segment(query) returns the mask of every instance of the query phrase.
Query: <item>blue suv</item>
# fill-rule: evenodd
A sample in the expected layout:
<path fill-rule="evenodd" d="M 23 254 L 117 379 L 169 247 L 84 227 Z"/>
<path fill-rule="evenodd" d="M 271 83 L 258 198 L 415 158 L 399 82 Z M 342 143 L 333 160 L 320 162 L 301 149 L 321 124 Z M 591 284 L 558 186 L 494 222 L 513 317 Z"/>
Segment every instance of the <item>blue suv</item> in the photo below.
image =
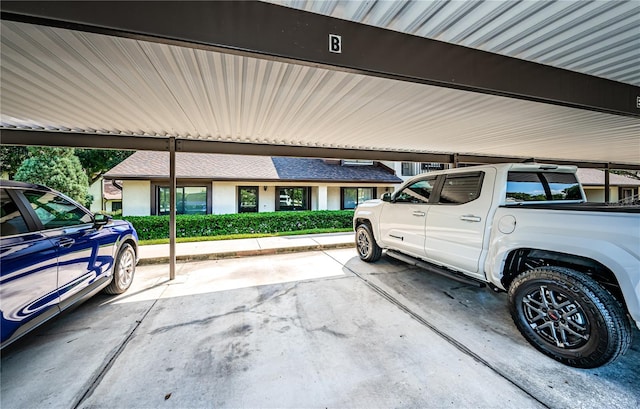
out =
<path fill-rule="evenodd" d="M 92 213 L 82 206 L 60 193 L 42 186 L 10 181 L 0 181 L 0 275 L 1 347 L 8 345 L 29 331 L 68 308 L 81 302 L 101 291 L 111 294 L 120 294 L 127 290 L 132 282 L 138 258 L 138 238 L 135 230 L 127 221 L 115 220 L 108 216 Z"/>

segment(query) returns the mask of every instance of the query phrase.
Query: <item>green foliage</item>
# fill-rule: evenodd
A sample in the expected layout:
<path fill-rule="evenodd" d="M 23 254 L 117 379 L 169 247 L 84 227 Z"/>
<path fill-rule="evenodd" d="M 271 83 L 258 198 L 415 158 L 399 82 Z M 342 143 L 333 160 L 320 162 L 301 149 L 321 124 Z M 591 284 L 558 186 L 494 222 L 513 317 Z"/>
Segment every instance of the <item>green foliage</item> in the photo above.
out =
<path fill-rule="evenodd" d="M 25 160 L 18 170 L 15 175 L 15 180 L 45 185 L 63 193 L 82 204 L 89 205 L 90 199 L 88 192 L 88 180 L 79 160 L 74 154 L 74 149 L 43 147 L 28 147 L 31 157 Z"/>
<path fill-rule="evenodd" d="M 352 226 L 353 211 L 346 210 L 342 211 L 304 211 L 261 213 L 251 213 L 216 215 L 176 215 L 176 237 L 201 237 L 244 234 L 267 234 L 308 230 L 331 229 L 346 229 Z M 138 233 L 140 240 L 160 239 L 169 237 L 169 216 L 127 216 L 123 218 L 132 223 Z"/>
<path fill-rule="evenodd" d="M 85 170 L 90 183 L 92 183 L 96 180 L 103 174 L 133 154 L 135 151 L 115 150 L 93 149 L 76 149 L 75 153 L 78 157 L 82 165 Z"/>
<path fill-rule="evenodd" d="M 0 173 L 8 173 L 9 179 L 13 178 L 18 169 L 22 164 L 29 156 L 29 153 L 27 148 L 23 146 L 0 146 Z"/>

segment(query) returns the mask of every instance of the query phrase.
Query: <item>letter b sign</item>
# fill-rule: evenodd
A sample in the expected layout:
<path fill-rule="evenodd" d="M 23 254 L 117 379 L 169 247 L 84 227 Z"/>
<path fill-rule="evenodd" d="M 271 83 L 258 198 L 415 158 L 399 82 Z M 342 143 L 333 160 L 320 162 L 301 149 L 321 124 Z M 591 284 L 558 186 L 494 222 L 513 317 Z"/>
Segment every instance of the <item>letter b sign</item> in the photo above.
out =
<path fill-rule="evenodd" d="M 329 34 L 329 51 L 333 53 L 342 53 L 341 36 L 333 34 Z"/>

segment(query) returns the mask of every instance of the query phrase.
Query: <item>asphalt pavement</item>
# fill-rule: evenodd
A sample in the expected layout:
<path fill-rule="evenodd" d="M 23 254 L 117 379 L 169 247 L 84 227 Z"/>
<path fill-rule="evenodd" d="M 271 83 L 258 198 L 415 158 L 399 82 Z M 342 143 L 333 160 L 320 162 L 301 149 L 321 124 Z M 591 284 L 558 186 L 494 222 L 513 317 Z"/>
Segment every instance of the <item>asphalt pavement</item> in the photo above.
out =
<path fill-rule="evenodd" d="M 334 407 L 569 408 L 640 408 L 640 338 L 637 330 L 631 350 L 618 362 L 594 370 L 580 370 L 562 365 L 537 352 L 519 334 L 508 313 L 505 295 L 461 284 L 385 257 L 373 264 L 361 262 L 353 247 L 353 232 L 336 238 L 302 237 L 281 240 L 285 253 L 235 258 L 231 243 L 217 243 L 222 258 L 178 263 L 175 281 L 168 280 L 169 267 L 148 255 L 151 264 L 138 266 L 133 286 L 123 296 L 98 295 L 76 309 L 48 323 L 2 352 L 0 407 L 5 408 L 265 408 Z M 295 252 L 309 245 L 348 246 L 352 247 Z M 260 242 L 243 251 L 276 251 Z M 204 257 L 204 253 L 181 255 Z"/>

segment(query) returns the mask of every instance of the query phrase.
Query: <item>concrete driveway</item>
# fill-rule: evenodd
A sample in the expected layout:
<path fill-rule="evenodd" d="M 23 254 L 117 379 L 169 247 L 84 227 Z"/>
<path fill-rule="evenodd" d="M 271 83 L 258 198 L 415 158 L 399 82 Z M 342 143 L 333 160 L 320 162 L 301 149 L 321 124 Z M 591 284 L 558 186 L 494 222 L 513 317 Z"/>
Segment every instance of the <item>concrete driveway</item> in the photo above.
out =
<path fill-rule="evenodd" d="M 507 310 L 505 295 L 466 286 L 383 257 L 377 264 L 365 264 L 358 259 L 354 249 L 333 250 L 180 264 L 176 281 L 168 282 L 168 265 L 139 266 L 133 288 L 116 298 L 101 295 L 46 325 L 2 353 L 0 405 L 4 408 L 61 408 L 322 407 L 402 407 L 627 408 L 640 406 L 640 339 L 636 330 L 633 347 L 621 361 L 596 370 L 580 370 L 561 365 L 537 352 L 524 341 L 512 323 Z"/>

